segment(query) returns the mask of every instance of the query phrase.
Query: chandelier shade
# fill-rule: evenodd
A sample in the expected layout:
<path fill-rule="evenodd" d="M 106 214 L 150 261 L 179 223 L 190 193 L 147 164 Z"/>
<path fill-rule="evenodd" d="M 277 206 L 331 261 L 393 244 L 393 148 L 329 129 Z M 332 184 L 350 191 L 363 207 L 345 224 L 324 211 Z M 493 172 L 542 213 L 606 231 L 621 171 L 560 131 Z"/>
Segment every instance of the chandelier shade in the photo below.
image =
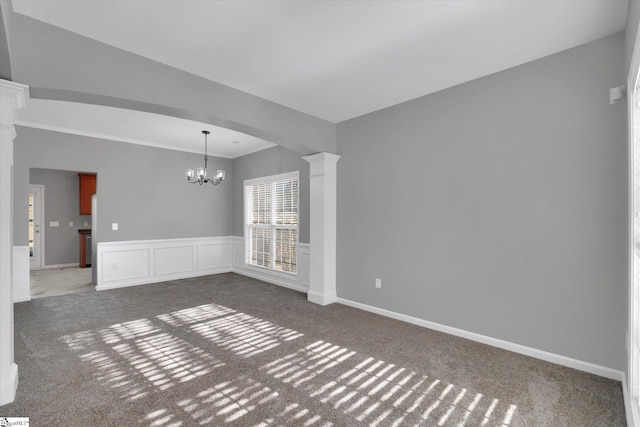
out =
<path fill-rule="evenodd" d="M 217 170 L 215 174 L 212 178 L 207 177 L 207 164 L 208 160 L 207 145 L 207 137 L 210 132 L 206 130 L 201 131 L 205 136 L 205 148 L 204 167 L 198 167 L 196 170 L 192 169 L 187 169 L 185 172 L 185 176 L 188 182 L 192 184 L 199 184 L 210 183 L 213 185 L 217 185 L 221 183 L 225 178 L 226 174 L 224 170 Z"/>

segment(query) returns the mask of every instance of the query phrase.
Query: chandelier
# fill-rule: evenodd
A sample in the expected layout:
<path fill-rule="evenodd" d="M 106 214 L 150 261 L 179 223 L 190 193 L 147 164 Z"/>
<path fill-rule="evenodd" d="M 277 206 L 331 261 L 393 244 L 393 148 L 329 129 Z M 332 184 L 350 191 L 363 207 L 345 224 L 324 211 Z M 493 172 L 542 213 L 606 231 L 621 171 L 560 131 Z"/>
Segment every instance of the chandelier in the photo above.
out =
<path fill-rule="evenodd" d="M 210 132 L 206 130 L 201 131 L 205 136 L 205 148 L 204 167 L 200 167 L 195 171 L 192 169 L 186 169 L 185 176 L 188 182 L 192 184 L 196 184 L 197 183 L 201 185 L 205 183 L 210 183 L 214 185 L 220 184 L 225 178 L 225 170 L 217 170 L 215 176 L 212 178 L 207 178 L 207 163 L 208 159 L 207 150 L 207 137 Z"/>

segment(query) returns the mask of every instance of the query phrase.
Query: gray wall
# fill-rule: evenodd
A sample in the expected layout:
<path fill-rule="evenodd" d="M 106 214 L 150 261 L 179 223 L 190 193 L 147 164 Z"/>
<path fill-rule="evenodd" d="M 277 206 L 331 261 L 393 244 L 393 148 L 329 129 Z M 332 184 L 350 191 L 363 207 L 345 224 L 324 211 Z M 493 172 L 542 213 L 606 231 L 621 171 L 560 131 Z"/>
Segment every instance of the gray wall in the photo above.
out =
<path fill-rule="evenodd" d="M 10 33 L 9 29 L 11 26 L 12 6 L 9 0 L 0 0 L 0 79 L 12 80 L 11 63 L 11 59 L 9 47 L 9 41 Z"/>
<path fill-rule="evenodd" d="M 241 131 L 308 154 L 318 151 L 336 152 L 336 129 L 334 124 L 249 94 L 228 87 L 53 26 L 16 13 L 12 20 L 10 44 L 12 55 L 12 69 L 14 80 L 31 86 L 31 96 L 110 105 L 184 117 Z"/>
<path fill-rule="evenodd" d="M 91 216 L 79 215 L 79 181 L 77 172 L 63 171 L 44 169 L 30 169 L 30 184 L 37 184 L 45 186 L 44 199 L 44 223 L 42 227 L 45 238 L 45 265 L 53 265 L 79 263 L 79 246 L 78 229 L 91 228 Z M 59 227 L 49 227 L 50 221 L 59 221 Z M 68 226 L 69 221 L 73 221 L 73 227 Z M 90 226 L 83 226 L 84 221 L 88 222 Z"/>
<path fill-rule="evenodd" d="M 638 28 L 640 21 L 640 0 L 630 0 L 629 3 L 626 26 L 625 37 L 625 62 L 626 66 L 625 70 L 629 72 L 634 47 L 637 35 Z"/>
<path fill-rule="evenodd" d="M 309 243 L 309 163 L 301 158 L 300 154 L 282 147 L 275 147 L 234 159 L 233 164 L 233 236 L 244 236 L 243 223 L 244 202 L 243 195 L 243 186 L 244 180 L 294 171 L 299 171 L 299 242 L 304 243 Z"/>
<path fill-rule="evenodd" d="M 627 156 L 625 104 L 609 105 L 609 88 L 625 84 L 625 45 L 622 33 L 415 100 L 338 124 L 338 240 L 337 280 L 339 297 L 616 369 L 624 369 L 627 289 Z M 374 289 L 375 277 L 382 278 L 382 289 Z"/>
<path fill-rule="evenodd" d="M 204 156 L 176 151 L 28 128 L 18 126 L 15 143 L 14 184 L 15 218 L 27 218 L 27 200 L 29 177 L 29 168 L 43 168 L 97 173 L 97 190 L 99 209 L 97 236 L 100 242 L 154 239 L 221 236 L 231 235 L 232 225 L 231 195 L 232 184 L 231 179 L 215 187 L 188 184 L 184 177 L 184 170 L 202 165 Z M 14 245 L 26 246 L 28 242 L 27 222 L 15 221 Z M 231 159 L 209 157 L 209 169 L 225 169 L 229 178 L 233 175 Z M 119 222 L 119 231 L 111 231 L 112 222 Z"/>

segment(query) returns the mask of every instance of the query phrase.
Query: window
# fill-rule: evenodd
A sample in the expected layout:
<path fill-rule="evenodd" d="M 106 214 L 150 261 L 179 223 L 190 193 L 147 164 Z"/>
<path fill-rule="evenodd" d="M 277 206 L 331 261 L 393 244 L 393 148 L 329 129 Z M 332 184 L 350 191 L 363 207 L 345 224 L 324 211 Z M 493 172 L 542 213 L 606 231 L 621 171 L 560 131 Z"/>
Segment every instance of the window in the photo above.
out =
<path fill-rule="evenodd" d="M 298 171 L 289 173 L 244 181 L 245 207 L 245 262 L 250 265 L 293 274 L 297 274 L 298 216 L 298 202 L 299 188 Z"/>

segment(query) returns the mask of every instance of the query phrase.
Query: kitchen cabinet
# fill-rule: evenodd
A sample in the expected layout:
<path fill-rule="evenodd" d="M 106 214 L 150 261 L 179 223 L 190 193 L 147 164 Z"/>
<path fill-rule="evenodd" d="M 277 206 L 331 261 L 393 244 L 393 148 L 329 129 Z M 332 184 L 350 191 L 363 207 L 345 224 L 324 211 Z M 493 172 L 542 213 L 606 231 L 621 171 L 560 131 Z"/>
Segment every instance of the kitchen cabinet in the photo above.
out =
<path fill-rule="evenodd" d="M 91 229 L 78 229 L 79 237 L 79 267 L 82 268 L 91 267 Z"/>
<path fill-rule="evenodd" d="M 79 215 L 92 215 L 91 208 L 92 205 L 91 200 L 91 196 L 96 193 L 96 174 L 78 173 L 79 181 Z"/>

